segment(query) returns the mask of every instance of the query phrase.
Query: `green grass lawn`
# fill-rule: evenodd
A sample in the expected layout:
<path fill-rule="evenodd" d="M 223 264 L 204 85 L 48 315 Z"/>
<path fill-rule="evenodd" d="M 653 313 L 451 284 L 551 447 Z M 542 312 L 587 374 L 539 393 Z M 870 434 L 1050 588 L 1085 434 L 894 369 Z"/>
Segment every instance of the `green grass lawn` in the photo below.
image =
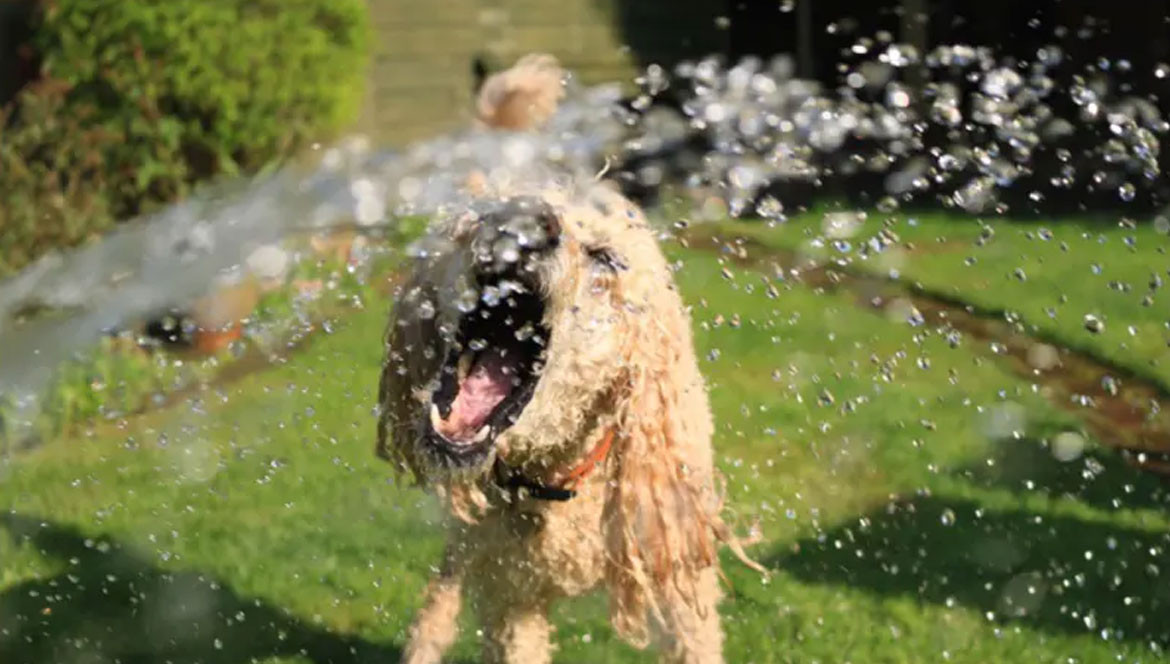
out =
<path fill-rule="evenodd" d="M 773 298 L 760 274 L 721 264 L 713 254 L 674 248 L 681 287 L 690 302 L 717 418 L 717 451 L 738 517 L 760 517 L 767 540 L 753 552 L 776 572 L 767 582 L 729 559 L 725 565 L 731 586 L 724 607 L 728 662 L 1074 662 L 1157 661 L 1170 642 L 1166 493 L 1158 481 L 1131 470 L 1090 442 L 1083 456 L 1061 463 L 1049 452 L 1048 439 L 1080 426 L 999 365 L 924 329 L 857 307 L 850 297 L 781 286 Z M 0 662 L 393 662 L 440 549 L 440 511 L 429 497 L 391 482 L 388 467 L 373 458 L 373 405 L 387 304 L 369 304 L 283 365 L 204 394 L 190 404 L 100 428 L 90 436 L 48 443 L 0 470 Z M 617 643 L 606 623 L 603 599 L 592 597 L 563 604 L 557 611 L 558 662 L 634 662 L 654 659 Z M 476 660 L 477 638 L 470 617 L 455 653 L 456 661 Z M 1087 304 L 1085 293 L 1069 293 L 1072 304 Z"/>
<path fill-rule="evenodd" d="M 983 220 L 940 213 L 870 213 L 855 235 L 839 242 L 825 235 L 825 214 L 829 208 L 820 208 L 769 228 L 760 222 L 737 222 L 727 226 L 765 243 L 822 258 L 851 259 L 852 268 L 896 278 L 926 292 L 960 300 L 988 313 L 1015 313 L 1035 335 L 1091 354 L 1159 384 L 1169 393 L 1170 387 L 1170 238 L 1147 222 L 1124 228 L 1120 219 L 1030 221 L 990 218 Z M 863 259 L 858 250 L 885 226 L 896 232 L 903 245 Z M 1086 327 L 1085 316 L 1093 316 L 1105 325 L 1094 332 Z"/>

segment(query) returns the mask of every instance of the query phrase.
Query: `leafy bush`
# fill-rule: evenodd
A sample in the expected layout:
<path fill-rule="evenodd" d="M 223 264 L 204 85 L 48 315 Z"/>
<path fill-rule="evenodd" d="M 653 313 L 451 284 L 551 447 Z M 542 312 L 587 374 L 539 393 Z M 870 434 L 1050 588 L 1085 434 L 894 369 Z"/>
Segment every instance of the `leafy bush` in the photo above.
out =
<path fill-rule="evenodd" d="M 46 247 L 73 245 L 110 227 L 113 223 L 107 198 L 103 193 L 106 181 L 104 156 L 117 146 L 118 136 L 93 122 L 93 109 L 66 104 L 67 86 L 41 81 L 23 93 L 16 101 L 23 114 L 40 119 L 36 122 L 14 124 L 6 121 L 8 113 L 0 113 L 0 275 L 27 263 Z"/>
<path fill-rule="evenodd" d="M 306 142 L 338 130 L 354 117 L 362 100 L 368 31 L 365 0 L 51 0 L 33 28 L 33 44 L 41 60 L 42 84 L 24 92 L 4 115 L 0 173 L 0 228 L 16 228 L 21 237 L 6 238 L 3 257 L 9 266 L 44 248 L 41 242 L 73 242 L 108 225 L 108 217 L 123 218 L 184 195 L 193 183 L 213 176 L 256 170 L 295 151 Z M 45 210 L 56 206 L 69 210 L 46 219 Z"/>

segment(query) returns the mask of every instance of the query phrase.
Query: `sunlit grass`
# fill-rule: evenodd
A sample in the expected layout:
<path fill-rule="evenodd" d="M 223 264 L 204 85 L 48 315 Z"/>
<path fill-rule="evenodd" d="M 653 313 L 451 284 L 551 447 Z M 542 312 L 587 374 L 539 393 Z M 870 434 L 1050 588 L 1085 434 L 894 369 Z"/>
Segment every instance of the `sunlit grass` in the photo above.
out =
<path fill-rule="evenodd" d="M 1164 618 L 1170 589 L 1159 576 L 1168 521 L 1161 487 L 1092 447 L 1075 462 L 1058 463 L 1039 441 L 1078 425 L 999 365 L 903 321 L 858 308 L 849 297 L 781 287 L 773 300 L 756 274 L 731 265 L 726 273 L 714 255 L 673 248 L 682 290 L 692 305 L 698 344 L 716 412 L 718 457 L 738 516 L 760 518 L 767 541 L 753 552 L 776 571 L 768 583 L 729 559 L 730 596 L 723 606 L 730 662 L 1080 661 L 1153 660 L 1147 642 L 1168 643 Z M 201 396 L 189 405 L 99 429 L 93 436 L 55 442 L 16 460 L 0 486 L 0 528 L 15 536 L 0 538 L 0 661 L 51 661 L 91 657 L 144 661 L 393 661 L 440 548 L 440 513 L 431 498 L 391 483 L 387 467 L 372 457 L 373 406 L 387 305 L 371 301 L 333 334 L 319 337 L 286 364 Z M 558 608 L 558 662 L 654 661 L 614 641 L 600 598 L 590 597 Z M 469 662 L 478 658 L 474 625 L 469 618 L 456 655 Z"/>
<path fill-rule="evenodd" d="M 1081 350 L 1156 382 L 1170 392 L 1170 316 L 1167 312 L 1170 282 L 1170 238 L 1149 222 L 1135 223 L 1121 218 L 1021 221 L 991 217 L 984 219 L 935 213 L 869 213 L 856 234 L 837 243 L 825 234 L 825 208 L 791 218 L 788 222 L 770 227 L 760 222 L 733 222 L 727 226 L 776 246 L 826 257 L 856 257 L 859 248 L 884 227 L 894 231 L 903 243 L 884 254 L 850 262 L 854 268 L 899 279 L 922 290 L 965 302 L 988 313 L 1016 313 L 1034 333 L 1067 347 Z M 1100 330 L 1085 324 L 1088 315 L 1104 323 Z"/>
<path fill-rule="evenodd" d="M 137 328 L 127 329 L 115 336 L 109 336 L 57 367 L 32 417 L 0 398 L 0 450 L 6 440 L 21 447 L 75 433 L 96 421 L 112 421 L 166 404 L 176 394 L 222 378 L 228 371 L 250 371 L 238 365 L 241 360 L 251 366 L 265 364 L 264 358 L 286 354 L 302 337 L 327 322 L 384 296 L 385 279 L 399 264 L 401 257 L 396 249 L 407 244 L 425 229 L 425 220 L 419 217 L 399 218 L 381 243 L 393 249 L 373 252 L 353 270 L 337 255 L 315 255 L 302 246 L 301 259 L 294 262 L 281 285 L 264 293 L 242 325 L 247 329 L 243 339 L 211 354 L 162 345 L 159 341 L 142 338 Z"/>

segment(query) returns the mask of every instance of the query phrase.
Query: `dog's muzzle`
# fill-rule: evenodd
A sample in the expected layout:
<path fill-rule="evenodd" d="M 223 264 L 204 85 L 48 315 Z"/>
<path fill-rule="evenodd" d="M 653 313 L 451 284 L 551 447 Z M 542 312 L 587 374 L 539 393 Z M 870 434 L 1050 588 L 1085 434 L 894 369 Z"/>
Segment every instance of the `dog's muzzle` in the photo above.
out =
<path fill-rule="evenodd" d="M 461 306 L 458 328 L 452 338 L 425 421 L 420 424 L 424 451 L 440 468 L 465 469 L 484 466 L 492 456 L 497 436 L 514 424 L 532 398 L 543 369 L 550 332 L 546 327 L 541 264 L 560 244 L 561 225 L 554 209 L 539 198 L 519 197 L 489 204 L 486 208 L 478 211 L 470 242 L 476 293 L 475 303 Z"/>
<path fill-rule="evenodd" d="M 475 270 L 481 285 L 511 276 L 527 279 L 537 269 L 534 263 L 560 244 L 561 225 L 555 211 L 547 202 L 533 197 L 515 197 L 492 205 L 478 214 L 479 221 L 471 244 L 475 263 Z"/>

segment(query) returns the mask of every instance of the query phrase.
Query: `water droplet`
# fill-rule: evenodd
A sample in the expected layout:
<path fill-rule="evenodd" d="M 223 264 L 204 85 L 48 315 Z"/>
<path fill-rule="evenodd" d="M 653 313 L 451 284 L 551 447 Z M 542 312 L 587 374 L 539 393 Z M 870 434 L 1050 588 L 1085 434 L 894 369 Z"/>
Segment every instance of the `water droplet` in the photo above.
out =
<path fill-rule="evenodd" d="M 1069 462 L 1080 458 L 1083 453 L 1085 446 L 1085 440 L 1079 433 L 1068 431 L 1059 434 L 1053 438 L 1050 447 L 1053 457 L 1062 462 Z"/>
<path fill-rule="evenodd" d="M 1087 331 L 1096 334 L 1100 333 L 1104 330 L 1105 326 L 1104 322 L 1099 318 L 1092 314 L 1086 314 L 1084 317 L 1084 326 Z"/>
<path fill-rule="evenodd" d="M 1112 376 L 1107 375 L 1102 377 L 1101 382 L 1101 386 L 1103 390 L 1112 396 L 1116 396 L 1119 391 L 1119 382 Z"/>
<path fill-rule="evenodd" d="M 1126 202 L 1132 202 L 1136 196 L 1136 187 L 1131 183 L 1122 183 L 1118 190 L 1119 198 Z"/>

